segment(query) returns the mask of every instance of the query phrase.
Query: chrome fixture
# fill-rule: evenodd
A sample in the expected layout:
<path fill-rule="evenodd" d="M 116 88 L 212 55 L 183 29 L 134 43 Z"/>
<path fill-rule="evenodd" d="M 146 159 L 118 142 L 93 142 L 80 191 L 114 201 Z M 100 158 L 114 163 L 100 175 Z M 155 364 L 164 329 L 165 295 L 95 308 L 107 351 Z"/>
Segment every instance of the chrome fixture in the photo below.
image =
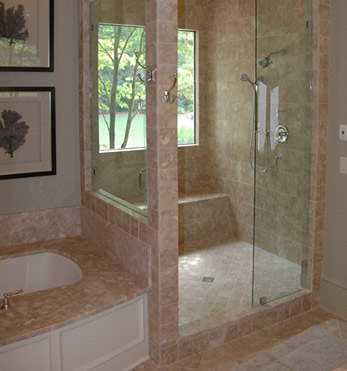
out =
<path fill-rule="evenodd" d="M 6 292 L 2 295 L 4 296 L 2 305 L 0 309 L 3 310 L 7 311 L 11 306 L 11 304 L 9 302 L 9 298 L 15 295 L 22 294 L 24 291 L 21 289 L 8 293 Z"/>
<path fill-rule="evenodd" d="M 144 179 L 144 175 L 146 171 L 145 167 L 144 169 L 140 170 L 139 175 L 138 182 L 139 180 L 139 188 L 141 192 L 144 192 L 146 188 L 145 185 Z"/>
<path fill-rule="evenodd" d="M 267 297 L 263 296 L 265 297 L 261 297 L 260 300 L 260 305 L 266 305 L 267 303 Z"/>
<path fill-rule="evenodd" d="M 264 69 L 268 67 L 269 65 L 273 63 L 271 60 L 271 56 L 278 54 L 281 55 L 285 55 L 286 53 L 286 49 L 281 49 L 281 50 L 274 52 L 271 53 L 266 57 L 258 62 L 259 66 L 263 68 Z"/>
<path fill-rule="evenodd" d="M 249 82 L 252 86 L 255 91 L 257 90 L 257 82 L 255 79 L 254 83 L 249 77 L 247 74 L 241 74 L 240 80 L 243 82 Z"/>
<path fill-rule="evenodd" d="M 151 70 L 146 66 L 144 65 L 139 62 L 139 57 L 140 57 L 138 52 L 135 52 L 136 62 L 141 68 L 145 69 L 149 76 L 149 78 L 147 79 L 143 79 L 140 74 L 137 74 L 138 79 L 143 83 L 147 83 L 151 81 L 155 81 L 154 75 L 157 70 L 157 68 L 153 69 L 155 70 Z"/>
<path fill-rule="evenodd" d="M 280 125 L 275 129 L 274 134 L 274 140 L 279 143 L 286 143 L 288 139 L 289 135 L 288 129 L 284 126 L 282 125 Z"/>
<path fill-rule="evenodd" d="M 171 91 L 173 90 L 177 83 L 177 73 L 174 73 L 173 75 L 174 79 L 172 87 L 168 90 L 165 90 L 164 93 L 164 101 L 166 102 L 170 102 L 168 103 L 173 104 L 177 97 L 175 95 L 171 95 Z"/>
<path fill-rule="evenodd" d="M 281 152 L 280 154 L 275 156 L 276 166 L 278 165 L 279 161 L 283 160 L 284 158 L 284 156 Z"/>
<path fill-rule="evenodd" d="M 247 74 L 241 74 L 240 80 L 244 82 L 248 82 L 252 85 L 253 89 L 253 104 L 252 113 L 251 132 L 251 136 L 249 148 L 249 163 L 252 169 L 258 174 L 263 174 L 269 169 L 270 165 L 270 131 L 265 131 L 264 133 L 260 133 L 256 128 L 255 121 L 255 106 L 257 90 L 258 85 L 257 84 L 257 80 L 252 81 Z M 265 167 L 261 170 L 257 170 L 253 164 L 252 155 L 252 150 L 254 142 L 254 133 L 265 135 L 266 158 L 266 163 Z"/>

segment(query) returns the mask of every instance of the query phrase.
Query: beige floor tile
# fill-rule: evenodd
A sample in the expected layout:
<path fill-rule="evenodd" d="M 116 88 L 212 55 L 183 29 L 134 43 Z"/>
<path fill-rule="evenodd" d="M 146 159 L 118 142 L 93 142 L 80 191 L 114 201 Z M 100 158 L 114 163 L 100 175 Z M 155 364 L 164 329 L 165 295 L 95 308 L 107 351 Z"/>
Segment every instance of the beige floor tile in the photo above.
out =
<path fill-rule="evenodd" d="M 208 241 L 195 241 L 194 243 L 185 245 L 179 257 L 179 323 L 181 336 L 191 334 L 197 331 L 220 325 L 227 321 L 231 321 L 255 310 L 252 306 L 252 265 L 253 245 L 240 241 L 231 241 L 225 238 Z M 271 299 L 283 296 L 301 289 L 300 282 L 300 266 L 294 263 L 261 249 L 257 249 L 257 257 L 255 266 L 256 284 L 254 288 L 256 297 L 266 296 Z M 214 277 L 214 282 L 202 282 L 203 277 Z"/>
<path fill-rule="evenodd" d="M 182 361 L 175 363 L 175 367 L 182 368 L 187 368 L 195 370 L 199 369 L 200 364 L 203 356 L 203 353 L 200 353 L 200 354 L 190 357 Z"/>
<path fill-rule="evenodd" d="M 320 326 L 334 334 L 343 337 L 343 331 L 346 331 L 347 322 L 340 319 L 324 310 L 318 308 L 311 311 L 288 320 L 253 334 L 209 350 L 205 351 L 169 366 L 170 367 L 157 368 L 149 361 L 134 370 L 139 371 L 223 371 L 232 370 L 234 366 L 236 369 L 249 359 L 262 354 L 266 357 L 267 353 L 272 347 L 277 346 L 276 352 L 285 355 L 290 353 L 292 347 L 297 345 L 297 339 L 295 344 L 283 344 L 283 347 L 279 346 L 288 339 L 314 326 Z M 335 370 L 333 371 L 343 371 L 347 369 L 347 364 Z"/>

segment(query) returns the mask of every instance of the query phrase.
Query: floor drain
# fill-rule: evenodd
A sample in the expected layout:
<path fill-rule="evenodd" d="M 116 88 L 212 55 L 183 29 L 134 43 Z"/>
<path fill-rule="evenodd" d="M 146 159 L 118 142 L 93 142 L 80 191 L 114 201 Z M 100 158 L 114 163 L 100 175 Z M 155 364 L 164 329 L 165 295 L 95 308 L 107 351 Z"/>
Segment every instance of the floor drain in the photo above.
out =
<path fill-rule="evenodd" d="M 214 281 L 214 277 L 203 277 L 202 281 L 205 282 L 213 282 Z"/>

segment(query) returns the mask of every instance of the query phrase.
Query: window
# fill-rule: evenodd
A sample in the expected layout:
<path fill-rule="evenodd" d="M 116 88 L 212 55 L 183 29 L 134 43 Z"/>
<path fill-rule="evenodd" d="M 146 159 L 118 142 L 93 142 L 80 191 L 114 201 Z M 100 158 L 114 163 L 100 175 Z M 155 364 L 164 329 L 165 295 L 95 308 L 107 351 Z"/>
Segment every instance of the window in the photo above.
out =
<path fill-rule="evenodd" d="M 196 31 L 180 30 L 178 32 L 178 145 L 189 145 L 197 143 L 197 127 L 196 98 L 195 82 L 196 78 Z"/>
<path fill-rule="evenodd" d="M 144 70 L 136 62 L 136 55 L 138 56 L 140 64 L 145 65 L 145 27 L 116 25 L 112 24 L 99 24 L 98 31 L 98 88 L 99 152 L 108 151 L 134 149 L 142 149 L 146 147 L 146 116 L 145 112 L 146 92 L 146 87 L 139 77 L 145 78 Z M 178 145 L 184 145 L 197 144 L 195 79 L 196 73 L 196 32 L 188 30 L 178 30 L 178 96 L 177 100 L 178 106 Z"/>
<path fill-rule="evenodd" d="M 98 33 L 98 82 L 99 108 L 99 151 L 104 151 L 125 149 L 144 148 L 146 143 L 146 124 L 145 109 L 146 93 L 145 84 L 140 81 L 137 74 L 142 74 L 142 69 L 136 62 L 136 52 L 142 65 L 145 64 L 145 31 L 143 27 L 127 26 L 108 24 L 99 24 Z"/>

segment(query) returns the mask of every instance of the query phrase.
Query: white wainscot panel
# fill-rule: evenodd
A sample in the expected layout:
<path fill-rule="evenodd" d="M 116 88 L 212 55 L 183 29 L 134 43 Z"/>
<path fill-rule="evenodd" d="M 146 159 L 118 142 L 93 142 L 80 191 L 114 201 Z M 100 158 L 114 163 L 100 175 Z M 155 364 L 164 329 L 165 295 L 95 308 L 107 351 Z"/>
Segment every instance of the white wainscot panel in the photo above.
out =
<path fill-rule="evenodd" d="M 129 370 L 148 358 L 148 347 L 147 294 L 113 308 L 47 334 L 9 345 L 0 348 L 0 371 L 122 371 Z"/>

